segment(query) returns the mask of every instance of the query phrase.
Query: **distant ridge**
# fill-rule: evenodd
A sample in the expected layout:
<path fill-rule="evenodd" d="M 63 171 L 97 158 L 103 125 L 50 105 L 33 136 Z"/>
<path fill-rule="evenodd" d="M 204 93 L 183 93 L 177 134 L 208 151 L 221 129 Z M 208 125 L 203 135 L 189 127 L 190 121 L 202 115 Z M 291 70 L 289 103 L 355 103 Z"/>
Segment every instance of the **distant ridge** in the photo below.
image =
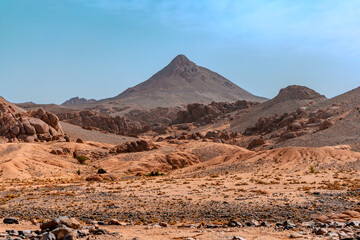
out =
<path fill-rule="evenodd" d="M 73 98 L 72 98 L 68 100 L 61 104 L 61 105 L 66 106 L 68 106 L 80 104 L 94 103 L 97 101 L 94 99 L 90 99 L 75 97 Z"/>

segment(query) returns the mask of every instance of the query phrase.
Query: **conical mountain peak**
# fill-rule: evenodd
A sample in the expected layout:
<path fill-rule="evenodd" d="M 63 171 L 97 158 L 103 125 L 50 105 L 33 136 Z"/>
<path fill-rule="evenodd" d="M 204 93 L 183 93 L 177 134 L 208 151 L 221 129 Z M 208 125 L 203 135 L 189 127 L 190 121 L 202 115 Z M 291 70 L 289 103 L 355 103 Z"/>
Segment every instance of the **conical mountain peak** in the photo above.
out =
<path fill-rule="evenodd" d="M 138 103 L 143 106 L 157 107 L 178 106 L 193 103 L 209 103 L 213 101 L 218 102 L 234 102 L 238 100 L 263 101 L 267 99 L 255 96 L 241 88 L 222 76 L 210 70 L 200 66 L 189 60 L 186 56 L 181 54 L 177 56 L 164 68 L 145 81 L 133 87 L 128 89 L 112 99 L 118 99 L 124 102 Z"/>
<path fill-rule="evenodd" d="M 181 55 L 176 56 L 170 63 L 169 65 L 172 66 L 183 66 L 196 65 L 188 59 L 185 55 L 179 54 Z"/>

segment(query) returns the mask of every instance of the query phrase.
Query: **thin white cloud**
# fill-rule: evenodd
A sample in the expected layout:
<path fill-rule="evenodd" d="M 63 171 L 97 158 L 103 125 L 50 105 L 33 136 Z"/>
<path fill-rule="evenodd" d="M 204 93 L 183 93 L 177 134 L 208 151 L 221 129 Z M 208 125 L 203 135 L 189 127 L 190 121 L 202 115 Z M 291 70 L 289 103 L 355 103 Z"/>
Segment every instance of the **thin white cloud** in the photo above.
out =
<path fill-rule="evenodd" d="M 218 37 L 223 37 L 234 41 L 238 39 L 247 40 L 259 44 L 299 44 L 305 48 L 330 48 L 334 51 L 353 51 L 360 52 L 360 19 L 359 15 L 360 9 L 360 1 L 354 0 L 347 0 L 343 1 L 333 0 L 303 1 L 271 0 L 199 0 L 195 1 L 191 0 L 174 1 L 170 0 L 131 0 L 127 1 L 109 0 L 94 0 L 88 1 L 79 0 L 90 6 L 104 9 L 114 12 L 124 10 L 140 12 L 168 27 L 175 28 L 181 28 L 180 30 L 201 32 L 211 34 Z"/>

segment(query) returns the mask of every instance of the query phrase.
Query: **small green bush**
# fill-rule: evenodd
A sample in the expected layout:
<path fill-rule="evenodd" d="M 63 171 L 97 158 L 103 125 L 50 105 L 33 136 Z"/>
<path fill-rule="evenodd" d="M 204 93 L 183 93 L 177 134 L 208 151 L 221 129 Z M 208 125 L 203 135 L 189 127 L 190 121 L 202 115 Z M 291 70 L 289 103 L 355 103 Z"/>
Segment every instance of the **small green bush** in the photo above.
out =
<path fill-rule="evenodd" d="M 164 174 L 165 173 L 161 173 L 158 171 L 153 171 L 150 173 L 145 175 L 148 176 L 163 176 Z"/>
<path fill-rule="evenodd" d="M 78 161 L 78 163 L 83 165 L 84 163 L 85 165 L 86 160 L 87 160 L 89 159 L 85 156 L 82 155 L 78 156 L 76 158 Z"/>
<path fill-rule="evenodd" d="M 108 172 L 104 169 L 102 168 L 101 168 L 99 169 L 98 170 L 98 174 L 104 174 Z"/>
<path fill-rule="evenodd" d="M 314 166 L 310 166 L 310 171 L 311 173 L 315 173 L 316 171 L 315 167 Z"/>
<path fill-rule="evenodd" d="M 79 170 L 78 170 L 75 172 L 79 175 L 81 175 L 81 171 Z"/>

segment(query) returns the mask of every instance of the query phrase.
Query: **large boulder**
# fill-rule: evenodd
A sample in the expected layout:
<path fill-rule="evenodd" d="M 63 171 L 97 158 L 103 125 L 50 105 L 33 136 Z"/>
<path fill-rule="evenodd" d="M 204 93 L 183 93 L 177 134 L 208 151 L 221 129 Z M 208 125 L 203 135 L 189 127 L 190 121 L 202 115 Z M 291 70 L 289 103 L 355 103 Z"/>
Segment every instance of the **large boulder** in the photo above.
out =
<path fill-rule="evenodd" d="M 319 130 L 324 130 L 332 126 L 333 124 L 332 122 L 328 120 L 325 120 L 321 122 L 319 126 Z"/>
<path fill-rule="evenodd" d="M 80 223 L 74 218 L 70 218 L 66 216 L 60 216 L 60 217 L 53 219 L 44 223 L 40 225 L 40 228 L 43 230 L 47 229 L 49 230 L 53 230 L 58 228 L 62 225 L 74 229 L 79 229 L 80 227 Z"/>
<path fill-rule="evenodd" d="M 36 133 L 40 134 L 44 134 L 49 133 L 49 131 L 50 129 L 48 124 L 47 124 L 43 121 L 41 119 L 30 117 L 29 119 L 29 123 L 35 128 L 36 132 Z"/>
<path fill-rule="evenodd" d="M 0 136 L 3 136 L 14 142 L 14 139 L 26 141 L 31 142 L 37 139 L 51 140 L 55 137 L 63 136 L 64 134 L 61 125 L 57 116 L 51 113 L 47 112 L 41 108 L 36 111 L 27 112 L 14 106 L 0 98 Z"/>
<path fill-rule="evenodd" d="M 258 146 L 264 145 L 265 143 L 264 138 L 262 137 L 258 137 L 260 138 L 256 138 L 252 140 L 251 141 L 248 146 L 248 149 L 250 149 L 254 148 Z"/>
<path fill-rule="evenodd" d="M 157 148 L 154 144 L 148 141 L 144 140 L 138 140 L 140 141 L 127 142 L 119 145 L 115 147 L 112 151 L 114 153 L 118 154 L 123 153 L 140 152 L 145 151 L 149 151 Z"/>

